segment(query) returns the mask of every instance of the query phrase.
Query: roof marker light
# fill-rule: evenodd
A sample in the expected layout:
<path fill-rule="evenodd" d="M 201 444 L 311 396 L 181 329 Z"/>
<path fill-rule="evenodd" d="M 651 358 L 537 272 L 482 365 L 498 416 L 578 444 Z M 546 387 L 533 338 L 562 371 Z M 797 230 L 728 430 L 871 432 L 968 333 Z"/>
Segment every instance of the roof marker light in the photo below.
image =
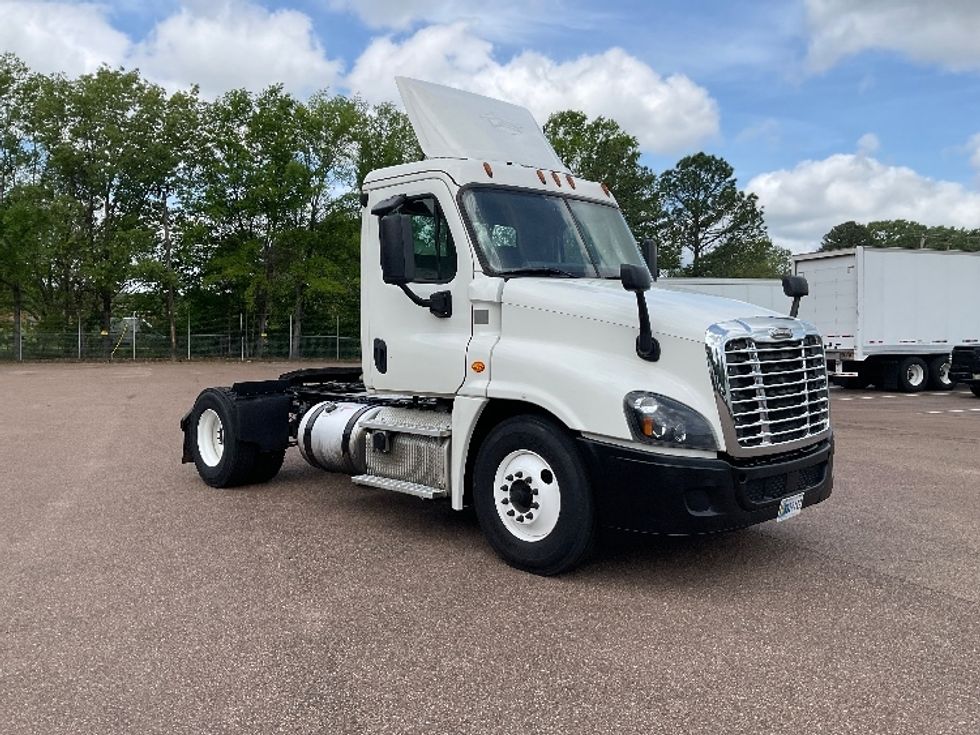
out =
<path fill-rule="evenodd" d="M 561 187 L 561 180 L 557 172 L 553 171 L 552 172 L 552 177 L 554 181 L 559 188 Z"/>
<path fill-rule="evenodd" d="M 542 184 L 546 184 L 546 179 L 544 174 L 540 169 L 536 172 L 539 179 Z"/>
<path fill-rule="evenodd" d="M 566 173 L 566 179 L 570 187 L 574 190 L 576 186 L 574 179 L 571 175 L 571 174 Z"/>
<path fill-rule="evenodd" d="M 491 178 L 493 177 L 493 173 L 491 165 L 487 162 L 483 162 L 483 167 L 487 175 Z"/>
<path fill-rule="evenodd" d="M 610 190 L 608 186 L 604 181 L 601 185 L 601 188 L 604 193 L 607 197 L 610 197 Z"/>

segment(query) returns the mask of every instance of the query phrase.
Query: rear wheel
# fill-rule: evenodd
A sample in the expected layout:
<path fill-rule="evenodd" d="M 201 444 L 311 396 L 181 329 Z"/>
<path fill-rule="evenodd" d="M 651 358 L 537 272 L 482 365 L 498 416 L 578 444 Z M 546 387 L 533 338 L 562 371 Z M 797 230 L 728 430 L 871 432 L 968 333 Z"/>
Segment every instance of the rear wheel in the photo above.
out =
<path fill-rule="evenodd" d="M 481 445 L 474 467 L 474 504 L 480 525 L 488 541 L 497 553 L 512 566 L 542 575 L 554 575 L 571 569 L 581 562 L 592 549 L 595 535 L 594 507 L 587 472 L 575 442 L 562 427 L 543 417 L 527 415 L 507 419 L 492 430 Z"/>
<path fill-rule="evenodd" d="M 208 485 L 219 488 L 266 482 L 277 474 L 283 462 L 284 451 L 270 452 L 260 452 L 256 444 L 240 441 L 238 437 L 232 393 L 226 389 L 212 388 L 202 392 L 195 403 L 187 429 L 190 434 L 193 460 L 199 474 Z"/>
<path fill-rule="evenodd" d="M 922 390 L 926 387 L 928 375 L 928 368 L 924 360 L 918 357 L 906 357 L 898 363 L 898 386 L 901 391 L 906 392 L 917 392 Z"/>
<path fill-rule="evenodd" d="M 931 358 L 928 364 L 929 377 L 928 375 L 929 386 L 932 390 L 943 391 L 953 389 L 954 385 L 949 376 L 951 364 L 951 359 L 950 355 L 941 355 Z"/>

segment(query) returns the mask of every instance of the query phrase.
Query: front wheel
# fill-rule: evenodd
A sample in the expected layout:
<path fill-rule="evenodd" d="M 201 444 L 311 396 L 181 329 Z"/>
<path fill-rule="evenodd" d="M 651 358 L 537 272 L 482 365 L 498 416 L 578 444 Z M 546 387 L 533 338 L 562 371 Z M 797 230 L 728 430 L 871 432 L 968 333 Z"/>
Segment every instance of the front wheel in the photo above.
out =
<path fill-rule="evenodd" d="M 492 430 L 482 444 L 475 463 L 473 488 L 474 504 L 480 525 L 489 543 L 500 556 L 512 566 L 541 575 L 554 575 L 571 569 L 580 563 L 592 549 L 595 535 L 595 514 L 587 471 L 574 441 L 563 428 L 552 421 L 538 416 L 526 415 L 507 419 Z"/>

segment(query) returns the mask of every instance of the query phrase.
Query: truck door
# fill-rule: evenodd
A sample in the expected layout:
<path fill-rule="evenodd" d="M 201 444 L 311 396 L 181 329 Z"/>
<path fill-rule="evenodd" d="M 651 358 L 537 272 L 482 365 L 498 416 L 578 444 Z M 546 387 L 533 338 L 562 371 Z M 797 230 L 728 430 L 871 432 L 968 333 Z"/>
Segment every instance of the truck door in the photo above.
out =
<path fill-rule="evenodd" d="M 408 199 L 396 212 L 411 216 L 417 278 L 408 287 L 421 298 L 429 298 L 434 292 L 447 291 L 452 295 L 452 314 L 447 317 L 440 317 L 413 303 L 400 287 L 383 283 L 380 265 L 379 218 L 370 215 L 365 223 L 362 247 L 362 322 L 366 322 L 365 357 L 365 380 L 368 385 L 380 390 L 402 391 L 413 394 L 453 395 L 464 381 L 466 352 L 471 335 L 471 316 L 467 288 L 473 277 L 472 257 L 455 202 L 447 185 L 441 181 L 432 179 L 374 190 L 370 195 L 368 210 L 381 200 L 403 193 Z"/>

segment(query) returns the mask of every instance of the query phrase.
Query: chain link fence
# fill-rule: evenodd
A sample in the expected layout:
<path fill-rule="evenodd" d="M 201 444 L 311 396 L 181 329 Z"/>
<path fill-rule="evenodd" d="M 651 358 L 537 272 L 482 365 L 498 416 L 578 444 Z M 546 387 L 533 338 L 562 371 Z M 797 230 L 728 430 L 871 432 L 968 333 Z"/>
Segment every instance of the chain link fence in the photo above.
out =
<path fill-rule="evenodd" d="M 78 323 L 52 328 L 24 322 L 18 345 L 12 318 L 0 322 L 0 361 L 39 360 L 113 361 L 167 359 L 190 360 L 203 359 L 246 360 L 310 360 L 355 361 L 361 359 L 360 338 L 356 333 L 345 333 L 338 318 L 333 324 L 313 323 L 298 336 L 294 336 L 291 320 L 268 328 L 265 333 L 259 334 L 246 314 L 227 321 L 196 322 L 189 319 L 177 329 L 175 345 L 171 343 L 168 328 L 161 329 L 135 314 L 112 318 L 110 330 L 93 330 Z"/>

